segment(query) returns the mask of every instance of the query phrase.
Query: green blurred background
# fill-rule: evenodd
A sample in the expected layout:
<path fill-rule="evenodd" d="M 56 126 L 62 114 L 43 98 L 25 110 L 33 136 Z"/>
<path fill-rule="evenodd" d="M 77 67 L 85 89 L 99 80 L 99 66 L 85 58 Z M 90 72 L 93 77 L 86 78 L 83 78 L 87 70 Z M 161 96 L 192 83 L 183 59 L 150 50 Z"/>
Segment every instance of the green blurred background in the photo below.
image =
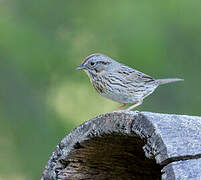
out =
<path fill-rule="evenodd" d="M 75 67 L 80 64 L 84 57 L 96 52 L 103 53 L 122 63 L 129 65 L 156 78 L 169 78 L 173 77 L 184 78 L 184 82 L 166 85 L 162 86 L 156 90 L 154 94 L 148 97 L 141 106 L 137 108 L 138 110 L 168 113 L 173 113 L 193 115 L 201 115 L 200 107 L 201 103 L 201 85 L 200 81 L 201 73 L 201 1 L 193 0 L 146 1 L 142 0 L 110 1 L 83 1 L 79 0 L 73 1 L 61 0 L 57 1 L 41 0 L 0 0 L 0 179 L 31 180 L 39 179 L 43 169 L 51 153 L 60 140 L 79 124 L 102 113 L 110 112 L 118 108 L 119 104 L 106 99 L 97 94 L 91 86 L 87 76 L 79 71 L 75 71 Z"/>

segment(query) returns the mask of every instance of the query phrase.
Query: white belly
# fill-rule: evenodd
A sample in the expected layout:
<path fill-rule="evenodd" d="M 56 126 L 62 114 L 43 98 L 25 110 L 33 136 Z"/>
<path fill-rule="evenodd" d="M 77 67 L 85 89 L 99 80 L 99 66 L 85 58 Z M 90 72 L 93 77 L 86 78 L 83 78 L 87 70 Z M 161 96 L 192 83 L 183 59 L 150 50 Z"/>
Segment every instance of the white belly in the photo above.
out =
<path fill-rule="evenodd" d="M 107 93 L 101 93 L 101 95 L 107 98 L 120 103 L 126 104 L 130 103 L 134 103 L 138 101 L 138 98 L 134 97 L 135 96 L 130 96 L 120 93 L 115 93 L 114 95 L 114 92 L 109 92 Z"/>

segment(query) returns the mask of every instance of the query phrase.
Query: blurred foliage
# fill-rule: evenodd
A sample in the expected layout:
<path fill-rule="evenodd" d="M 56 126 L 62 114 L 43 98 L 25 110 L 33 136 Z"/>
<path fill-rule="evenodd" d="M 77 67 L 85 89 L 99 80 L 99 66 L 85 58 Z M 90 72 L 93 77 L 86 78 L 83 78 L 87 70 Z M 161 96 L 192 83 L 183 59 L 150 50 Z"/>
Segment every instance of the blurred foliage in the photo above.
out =
<path fill-rule="evenodd" d="M 190 0 L 148 1 L 140 0 L 130 1 L 86 1 L 70 1 L 62 0 L 58 1 L 38 0 L 0 0 L 0 120 L 0 179 L 38 179 L 51 153 L 60 140 L 71 130 L 81 123 L 99 114 L 116 110 L 120 105 L 98 95 L 91 86 L 87 77 L 84 73 L 75 71 L 75 67 L 80 64 L 83 58 L 90 54 L 97 52 L 103 53 L 123 63 L 131 66 L 156 78 L 176 77 L 186 79 L 183 82 L 161 86 L 155 93 L 147 98 L 138 110 L 168 113 L 174 113 L 194 115 L 201 115 L 200 107 L 201 103 L 201 84 L 199 78 L 201 74 L 200 70 L 201 64 L 201 1 Z"/>

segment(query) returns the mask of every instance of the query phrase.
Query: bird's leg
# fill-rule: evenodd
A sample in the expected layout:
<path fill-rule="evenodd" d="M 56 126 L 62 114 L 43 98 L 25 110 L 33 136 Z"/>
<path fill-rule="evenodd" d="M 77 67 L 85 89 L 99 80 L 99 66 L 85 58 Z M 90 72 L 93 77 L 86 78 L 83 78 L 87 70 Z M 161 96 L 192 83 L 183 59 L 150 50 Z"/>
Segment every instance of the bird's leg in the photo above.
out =
<path fill-rule="evenodd" d="M 127 108 L 126 110 L 129 111 L 133 109 L 142 104 L 142 101 L 140 101 L 135 104 Z"/>
<path fill-rule="evenodd" d="M 124 104 L 120 106 L 119 109 L 121 109 L 127 105 L 125 104 Z"/>

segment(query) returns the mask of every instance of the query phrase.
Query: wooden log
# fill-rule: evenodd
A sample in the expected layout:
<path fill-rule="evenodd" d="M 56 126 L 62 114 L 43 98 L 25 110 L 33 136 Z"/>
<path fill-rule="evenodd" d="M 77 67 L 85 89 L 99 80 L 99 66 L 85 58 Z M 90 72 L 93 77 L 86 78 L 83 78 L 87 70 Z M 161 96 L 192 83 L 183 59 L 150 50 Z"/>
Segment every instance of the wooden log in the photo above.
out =
<path fill-rule="evenodd" d="M 157 113 L 143 112 L 116 111 L 108 114 L 101 115 L 84 123 L 76 128 L 60 142 L 51 156 L 41 176 L 41 180 L 50 180 L 67 179 L 69 180 L 80 179 L 154 179 L 174 180 L 175 179 L 201 179 L 201 117 L 178 115 L 161 114 Z"/>

